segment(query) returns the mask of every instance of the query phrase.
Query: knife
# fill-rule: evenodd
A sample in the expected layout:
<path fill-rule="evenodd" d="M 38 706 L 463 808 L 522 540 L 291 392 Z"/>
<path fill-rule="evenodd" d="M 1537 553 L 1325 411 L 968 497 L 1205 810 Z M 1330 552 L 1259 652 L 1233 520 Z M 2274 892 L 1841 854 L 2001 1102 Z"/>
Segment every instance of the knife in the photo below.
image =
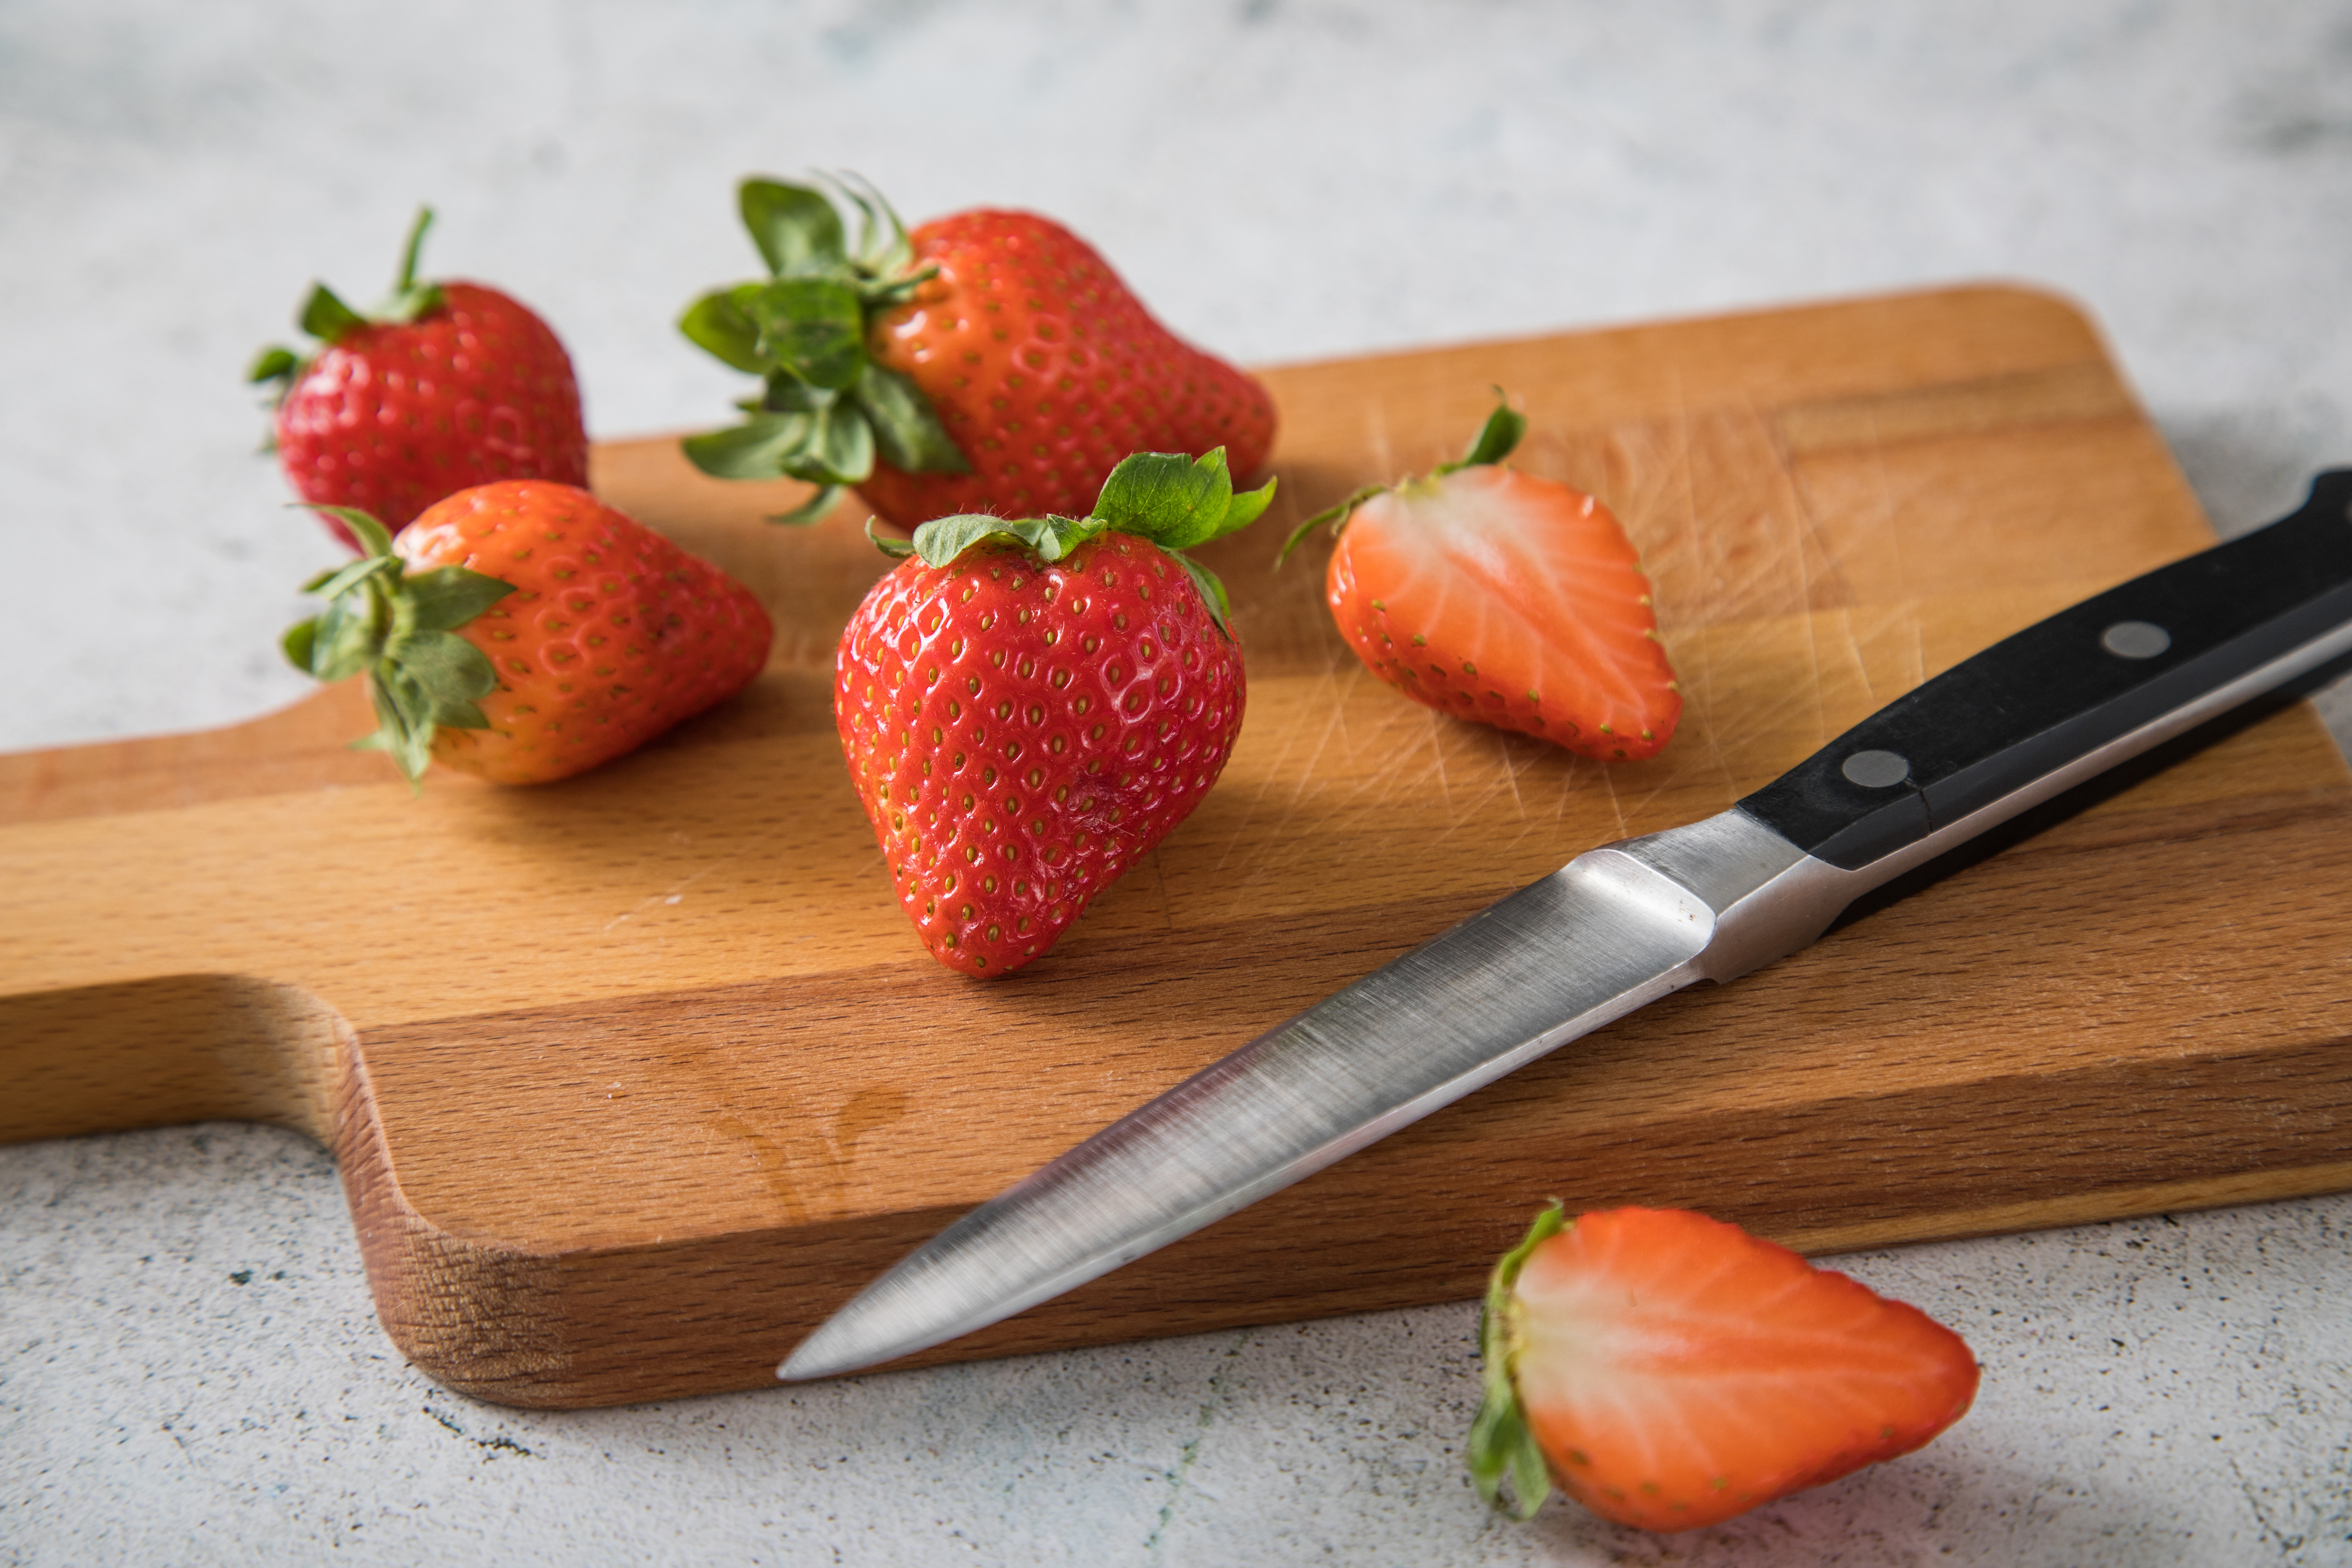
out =
<path fill-rule="evenodd" d="M 1201 1071 L 979 1206 L 873 1282 L 793 1351 L 778 1375 L 791 1381 L 837 1375 L 932 1347 L 1064 1293 L 1307 1176 L 1570 1041 L 1698 979 L 1726 983 L 1810 944 L 1857 898 L 2141 752 L 2352 654 L 2352 468 L 2321 474 L 2303 508 L 2276 522 L 2108 590 L 2012 636 L 1898 699 L 1782 776 L 1715 817 L 1592 849 Z"/>

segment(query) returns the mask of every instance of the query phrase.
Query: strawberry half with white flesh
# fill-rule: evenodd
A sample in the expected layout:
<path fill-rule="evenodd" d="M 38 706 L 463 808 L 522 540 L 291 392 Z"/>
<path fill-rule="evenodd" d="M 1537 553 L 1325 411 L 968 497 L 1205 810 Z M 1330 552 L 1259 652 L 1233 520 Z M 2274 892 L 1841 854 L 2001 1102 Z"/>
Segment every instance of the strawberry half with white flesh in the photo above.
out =
<path fill-rule="evenodd" d="M 1658 634 L 1650 585 L 1622 526 L 1595 497 L 1500 465 L 1525 433 L 1525 416 L 1498 405 L 1463 459 L 1392 487 L 1371 486 L 1300 525 L 1286 546 L 1285 555 L 1316 528 L 1331 524 L 1339 535 L 1327 571 L 1327 603 L 1351 650 L 1383 682 L 1439 711 L 1549 740 L 1581 755 L 1610 762 L 1647 760 L 1666 746 L 1681 716 L 1681 693 Z"/>
<path fill-rule="evenodd" d="M 1466 1447 L 1469 1468 L 1481 1494 L 1497 1506 L 1502 1478 L 1511 1477 L 1518 1518 L 1531 1517 L 1553 1485 L 1617 1523 L 1665 1531 L 1699 1528 L 1925 1446 L 1969 1410 L 1979 1371 L 1963 1341 L 1924 1313 L 1730 1225 L 1689 1211 L 1622 1208 L 1567 1219 L 1556 1204 L 1494 1270 L 1482 1328 L 1486 1395 Z"/>

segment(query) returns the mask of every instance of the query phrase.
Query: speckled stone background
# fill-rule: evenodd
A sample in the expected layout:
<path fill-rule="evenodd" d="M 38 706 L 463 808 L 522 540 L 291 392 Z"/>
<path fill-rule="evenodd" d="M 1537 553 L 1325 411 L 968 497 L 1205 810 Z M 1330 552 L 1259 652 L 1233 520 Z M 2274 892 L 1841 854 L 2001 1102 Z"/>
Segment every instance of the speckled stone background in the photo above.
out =
<path fill-rule="evenodd" d="M 1244 361 L 1264 363 L 1996 276 L 2056 286 L 2095 313 L 2219 524 L 2250 527 L 2292 506 L 2308 472 L 2352 455 L 2352 6 L 2314 3 L 1645 4 L 265 4 L 15 0 L 0 5 L 0 510 L 8 561 L 0 625 L 0 748 L 219 724 L 299 695 L 273 649 L 301 579 L 334 555 L 254 449 L 261 421 L 237 375 L 317 276 L 373 299 L 416 201 L 440 207 L 430 268 L 496 280 L 542 309 L 572 344 L 599 436 L 711 423 L 737 388 L 667 327 L 696 290 L 749 269 L 730 194 L 741 173 L 857 168 L 917 217 L 974 203 L 1034 205 L 1087 233 L 1175 327 Z M 1958 1327 L 1986 1363 L 1977 1410 L 1927 1451 L 1703 1533 L 1645 1538 L 1555 1503 L 1527 1528 L 1489 1519 L 1460 1474 L 1459 1448 L 1476 1395 L 1470 1307 L 1449 1307 L 594 1414 L 517 1413 L 466 1402 L 406 1368 L 375 1327 L 331 1164 L 303 1141 L 265 1128 L 214 1126 L 0 1149 L 0 1553 L 16 1563 L 665 1563 L 2044 1564 L 2352 1564 L 2352 1198 L 2324 1199 L 1864 1256 L 1845 1266 Z"/>

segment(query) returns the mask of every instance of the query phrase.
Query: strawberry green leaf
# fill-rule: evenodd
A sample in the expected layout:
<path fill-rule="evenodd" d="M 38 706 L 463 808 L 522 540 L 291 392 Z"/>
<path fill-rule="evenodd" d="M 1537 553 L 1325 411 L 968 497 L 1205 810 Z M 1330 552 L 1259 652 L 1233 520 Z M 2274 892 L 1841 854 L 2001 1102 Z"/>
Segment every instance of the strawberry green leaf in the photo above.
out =
<path fill-rule="evenodd" d="M 315 678 L 329 682 L 343 679 L 367 669 L 378 658 L 383 632 L 379 617 L 373 613 L 374 600 L 372 596 L 335 600 L 310 624 L 314 629 L 305 649 L 307 662 L 301 666 Z"/>
<path fill-rule="evenodd" d="M 696 300 L 679 319 L 678 328 L 688 340 L 735 369 L 756 374 L 764 373 L 769 366 L 758 349 L 759 328 L 735 300 L 733 290 L 716 290 Z"/>
<path fill-rule="evenodd" d="M 1223 447 L 1194 458 L 1183 454 L 1137 453 L 1122 460 L 1106 480 L 1092 513 L 1117 530 L 1149 540 L 1167 551 L 1186 548 L 1233 532 L 1256 520 L 1274 498 L 1274 480 L 1256 491 L 1234 494 Z"/>
<path fill-rule="evenodd" d="M 446 566 L 404 576 L 404 584 L 414 603 L 413 626 L 421 632 L 446 632 L 469 623 L 492 605 L 516 591 L 514 585 L 499 579 L 458 566 Z"/>
<path fill-rule="evenodd" d="M 776 413 L 814 413 L 832 406 L 838 395 L 835 391 L 813 385 L 796 379 L 786 371 L 776 369 L 769 372 L 761 397 L 754 403 L 755 411 Z"/>
<path fill-rule="evenodd" d="M 1152 541 L 1165 548 L 1181 548 L 1211 538 L 1228 510 L 1233 489 L 1222 447 L 1196 459 L 1186 454 L 1135 453 L 1121 460 L 1102 485 L 1092 514 L 1117 530 Z"/>
<path fill-rule="evenodd" d="M 746 313 L 757 328 L 756 352 L 766 361 L 810 384 L 837 390 L 856 382 L 866 363 L 863 308 L 855 290 L 839 282 L 817 278 L 788 278 L 777 279 L 743 302 Z"/>
<path fill-rule="evenodd" d="M 378 731 L 354 744 L 362 749 L 380 749 L 388 752 L 414 788 L 429 764 L 434 725 L 430 716 L 431 700 L 414 687 L 414 683 L 395 669 L 379 672 L 370 680 L 370 690 L 380 725 Z"/>
<path fill-rule="evenodd" d="M 304 331 L 331 345 L 349 333 L 367 324 L 364 318 L 352 310 L 323 284 L 316 284 L 305 303 L 299 318 L 299 324 Z"/>
<path fill-rule="evenodd" d="M 832 202 L 816 190 L 765 179 L 746 179 L 739 188 L 739 206 L 745 225 L 772 275 L 779 277 L 825 270 L 845 262 L 847 253 L 844 227 Z"/>
<path fill-rule="evenodd" d="M 1465 1459 L 1476 1489 L 1489 1504 L 1501 1509 L 1500 1486 L 1507 1474 L 1511 1480 L 1517 1505 L 1510 1510 L 1517 1519 L 1532 1518 L 1552 1489 L 1548 1465 L 1527 1423 L 1516 1388 L 1515 1284 L 1528 1259 L 1541 1244 L 1570 1227 L 1562 1205 L 1556 1202 L 1538 1215 L 1527 1237 L 1498 1261 L 1491 1276 L 1480 1325 L 1485 1396 L 1465 1447 Z"/>
<path fill-rule="evenodd" d="M 685 438 L 680 445 L 688 457 L 700 471 L 723 479 L 761 479 L 778 478 L 808 445 L 814 422 L 808 413 L 753 415 L 741 426 Z"/>
<path fill-rule="evenodd" d="M 1045 562 L 1057 561 L 1079 545 L 1109 531 L 1111 526 L 1101 520 L 1056 517 L 1009 520 L 987 514 L 960 514 L 926 522 L 915 529 L 912 541 L 915 552 L 929 565 L 943 568 L 970 549 L 990 541 L 1000 540 L 1027 547 Z"/>
<path fill-rule="evenodd" d="M 912 541 L 877 531 L 878 519 L 870 517 L 865 528 L 866 536 L 883 554 L 893 559 L 905 559 L 916 555 L 916 548 Z"/>
<path fill-rule="evenodd" d="M 472 643 L 446 630 L 420 631 L 404 638 L 387 651 L 386 658 L 427 701 L 427 714 L 435 722 L 483 728 L 482 717 L 473 706 L 474 700 L 496 689 L 498 679 L 487 656 Z"/>
<path fill-rule="evenodd" d="M 1454 463 L 1440 465 L 1434 472 L 1441 474 L 1469 467 L 1496 464 L 1504 460 L 1517 447 L 1528 426 L 1525 416 L 1510 408 L 1497 387 L 1498 404 L 1481 427 L 1462 459 Z"/>
<path fill-rule="evenodd" d="M 871 477 L 876 444 L 872 426 L 855 406 L 836 404 L 816 412 L 806 456 L 799 466 L 786 468 L 795 478 L 827 484 L 854 484 Z"/>
<path fill-rule="evenodd" d="M 861 217 L 860 237 L 853 258 L 859 269 L 874 277 L 887 277 L 907 268 L 913 260 L 913 247 L 905 226 L 890 205 L 861 176 L 845 172 L 830 177 L 835 189 L 857 208 Z"/>
<path fill-rule="evenodd" d="M 1216 628 L 1230 640 L 1233 635 L 1229 624 L 1230 604 L 1228 595 L 1220 579 L 1205 566 L 1182 552 L 1170 552 L 1171 558 L 1183 568 L 1198 590 Z"/>
<path fill-rule="evenodd" d="M 392 554 L 391 532 L 370 513 L 359 509 L 322 503 L 289 503 L 337 519 L 350 529 L 365 556 L 388 556 Z"/>
<path fill-rule="evenodd" d="M 789 526 L 804 526 L 821 520 L 838 500 L 842 487 L 830 484 L 820 484 L 806 500 L 800 505 L 781 513 L 768 515 L 762 520 L 772 524 Z"/>
<path fill-rule="evenodd" d="M 289 350 L 282 346 L 273 345 L 262 350 L 247 372 L 247 384 L 258 384 L 274 382 L 289 384 L 298 375 L 303 362 Z"/>
<path fill-rule="evenodd" d="M 1255 490 L 1233 493 L 1229 500 L 1224 517 L 1215 527 L 1211 537 L 1216 538 L 1238 531 L 1256 521 L 1269 507 L 1275 496 L 1277 481 L 1270 479 Z"/>
<path fill-rule="evenodd" d="M 318 616 L 296 623 L 281 636 L 281 648 L 288 660 L 294 668 L 306 673 L 314 673 L 313 662 L 318 629 Z"/>
<path fill-rule="evenodd" d="M 368 556 L 315 578 L 305 588 L 305 593 L 316 593 L 331 599 L 339 598 L 369 579 L 400 570 L 400 563 L 396 557 L 384 554 Z"/>
<path fill-rule="evenodd" d="M 851 393 L 871 425 L 877 450 L 882 460 L 906 472 L 970 472 L 970 463 L 912 381 L 895 370 L 867 361 Z"/>

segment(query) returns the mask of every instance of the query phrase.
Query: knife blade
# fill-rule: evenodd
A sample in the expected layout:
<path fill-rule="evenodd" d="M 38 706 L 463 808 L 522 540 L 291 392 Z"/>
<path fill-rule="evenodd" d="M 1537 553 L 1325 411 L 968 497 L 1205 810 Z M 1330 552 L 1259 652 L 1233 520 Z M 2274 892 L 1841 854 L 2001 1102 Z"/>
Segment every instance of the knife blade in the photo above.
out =
<path fill-rule="evenodd" d="M 1285 1023 L 1150 1101 L 968 1214 L 870 1284 L 793 1350 L 778 1373 L 791 1382 L 842 1374 L 938 1345 L 1061 1294 L 1292 1184 L 1580 1037 L 1696 980 L 1727 982 L 1811 943 L 1853 901 L 2025 811 L 2207 721 L 2352 655 L 2352 469 L 2321 474 L 2304 506 L 2283 520 L 2104 592 L 2009 637 L 1901 697 L 1727 811 L 1685 826 L 1596 848 Z"/>

